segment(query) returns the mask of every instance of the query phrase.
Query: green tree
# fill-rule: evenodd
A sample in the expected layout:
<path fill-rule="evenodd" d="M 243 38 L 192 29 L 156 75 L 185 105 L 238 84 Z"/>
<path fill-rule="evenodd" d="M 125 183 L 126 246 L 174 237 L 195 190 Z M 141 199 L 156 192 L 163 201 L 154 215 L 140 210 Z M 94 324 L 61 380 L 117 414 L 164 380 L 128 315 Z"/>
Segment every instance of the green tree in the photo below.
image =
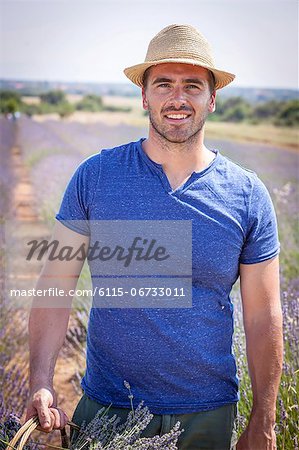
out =
<path fill-rule="evenodd" d="M 237 106 L 244 105 L 244 104 L 248 105 L 248 104 L 242 97 L 238 96 L 239 97 L 230 97 L 223 101 L 222 107 L 224 111 Z"/>
<path fill-rule="evenodd" d="M 39 105 L 37 104 L 28 104 L 24 103 L 22 107 L 22 112 L 28 116 L 30 117 L 33 115 L 42 113 L 40 111 Z"/>
<path fill-rule="evenodd" d="M 53 105 L 59 105 L 59 104 L 67 101 L 66 98 L 65 94 L 63 91 L 59 90 L 54 90 L 40 95 L 40 98 L 42 102 L 47 103 Z"/>
<path fill-rule="evenodd" d="M 103 109 L 103 102 L 101 97 L 96 95 L 91 94 L 90 95 L 86 95 L 83 99 L 76 104 L 76 108 L 77 110 L 86 111 L 96 112 L 104 110 Z"/>
<path fill-rule="evenodd" d="M 7 100 L 13 98 L 18 102 L 21 103 L 21 97 L 19 93 L 15 91 L 9 90 L 1 90 L 0 93 L 0 100 Z"/>
<path fill-rule="evenodd" d="M 67 117 L 71 115 L 74 111 L 75 109 L 73 105 L 68 102 L 62 102 L 64 103 L 60 103 L 59 107 L 57 112 L 59 113 L 60 117 Z"/>
<path fill-rule="evenodd" d="M 284 103 L 274 120 L 274 124 L 280 126 L 298 126 L 299 124 L 299 99 L 294 99 L 296 100 L 291 100 Z"/>
<path fill-rule="evenodd" d="M 3 90 L 1 91 L 0 92 L 0 112 L 4 114 L 13 113 L 17 112 L 15 111 L 20 111 L 22 106 L 22 101 L 19 93 L 14 91 L 7 90 Z"/>
<path fill-rule="evenodd" d="M 3 113 L 6 114 L 10 113 L 12 114 L 19 110 L 19 106 L 20 106 L 15 99 L 12 98 L 5 101 L 4 102 L 1 108 Z"/>
<path fill-rule="evenodd" d="M 247 119 L 250 119 L 252 115 L 252 108 L 249 103 L 244 100 L 243 98 L 239 97 L 228 98 L 223 104 L 222 107 L 223 112 L 222 116 L 222 120 L 232 122 L 241 122 Z"/>
<path fill-rule="evenodd" d="M 273 117 L 276 116 L 281 107 L 281 102 L 280 102 L 273 100 L 267 102 L 256 105 L 253 110 L 253 117 L 257 119 L 268 119 Z"/>

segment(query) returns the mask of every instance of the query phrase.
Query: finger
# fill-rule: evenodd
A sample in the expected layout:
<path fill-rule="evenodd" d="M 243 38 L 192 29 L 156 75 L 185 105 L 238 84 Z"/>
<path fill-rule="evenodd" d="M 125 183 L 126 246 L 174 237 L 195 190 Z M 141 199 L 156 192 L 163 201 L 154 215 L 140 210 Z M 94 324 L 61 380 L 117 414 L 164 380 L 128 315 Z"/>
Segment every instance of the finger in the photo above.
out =
<path fill-rule="evenodd" d="M 54 429 L 61 429 L 65 427 L 67 423 L 68 419 L 67 415 L 59 408 L 50 408 L 51 413 L 52 413 L 55 418 L 54 427 Z"/>
<path fill-rule="evenodd" d="M 37 409 L 39 421 L 40 423 L 40 427 L 43 431 L 48 432 L 52 431 L 54 423 L 55 423 L 55 418 L 51 412 L 50 411 L 48 407 L 42 405 L 41 407 Z"/>
<path fill-rule="evenodd" d="M 51 410 L 54 409 L 53 413 L 55 414 L 55 428 L 60 428 L 60 429 L 64 428 L 67 425 L 68 419 L 69 421 L 68 417 L 64 412 L 64 411 L 59 408 L 51 408 Z"/>
<path fill-rule="evenodd" d="M 60 417 L 59 413 L 56 408 L 50 408 L 50 411 L 53 416 L 54 420 L 53 427 L 55 429 L 59 429 L 60 427 Z"/>

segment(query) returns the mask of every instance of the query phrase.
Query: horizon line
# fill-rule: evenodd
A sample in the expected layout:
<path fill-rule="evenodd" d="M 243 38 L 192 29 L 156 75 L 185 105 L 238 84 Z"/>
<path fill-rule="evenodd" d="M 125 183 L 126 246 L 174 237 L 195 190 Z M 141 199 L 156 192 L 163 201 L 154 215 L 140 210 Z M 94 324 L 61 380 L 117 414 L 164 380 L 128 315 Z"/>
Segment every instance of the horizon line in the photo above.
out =
<path fill-rule="evenodd" d="M 46 83 L 57 83 L 64 84 L 62 83 L 71 84 L 87 84 L 104 85 L 108 84 L 109 85 L 118 85 L 129 86 L 134 89 L 141 89 L 136 84 L 125 81 L 96 81 L 84 80 L 76 81 L 53 79 L 36 79 L 20 78 L 0 77 L 0 83 L 3 81 L 13 82 Z M 283 90 L 298 91 L 299 87 L 276 87 L 278 86 L 272 87 L 258 86 L 254 85 L 252 86 L 245 85 L 247 86 L 238 85 L 234 85 L 226 86 L 226 89 L 236 88 L 241 89 L 261 89 L 266 90 L 264 89 L 275 90 Z"/>

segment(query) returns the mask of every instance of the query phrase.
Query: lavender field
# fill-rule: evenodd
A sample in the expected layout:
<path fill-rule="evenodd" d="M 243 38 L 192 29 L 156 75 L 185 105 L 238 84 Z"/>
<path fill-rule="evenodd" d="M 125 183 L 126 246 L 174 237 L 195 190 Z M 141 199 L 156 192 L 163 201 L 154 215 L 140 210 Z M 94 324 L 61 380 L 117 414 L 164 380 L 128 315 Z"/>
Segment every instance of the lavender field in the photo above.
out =
<path fill-rule="evenodd" d="M 101 122 L 86 124 L 76 122 L 51 120 L 38 122 L 22 116 L 16 123 L 0 117 L 1 184 L 0 199 L 0 212 L 2 231 L 0 238 L 4 247 L 3 226 L 6 219 L 16 219 L 16 226 L 22 218 L 16 218 L 16 210 L 11 200 L 18 181 L 18 172 L 14 169 L 10 150 L 14 147 L 20 150 L 23 170 L 28 174 L 33 194 L 31 206 L 38 218 L 50 232 L 65 187 L 73 171 L 84 158 L 105 148 L 135 140 L 146 135 L 146 129 L 123 124 L 114 127 Z M 221 153 L 238 163 L 257 172 L 268 188 L 274 203 L 278 218 L 281 247 L 281 297 L 284 319 L 284 334 L 285 352 L 284 367 L 277 407 L 277 430 L 278 450 L 298 449 L 299 410 L 298 399 L 299 352 L 298 343 L 299 331 L 298 216 L 299 182 L 298 154 L 294 151 L 263 145 L 214 140 L 206 142 L 209 148 L 219 148 Z M 3 312 L 0 318 L 1 341 L 0 348 L 0 391 L 0 423 L 4 423 L 11 413 L 21 417 L 24 413 L 28 388 L 26 379 L 28 353 L 26 323 L 28 312 L 14 310 L 2 295 L 1 300 Z M 58 374 L 56 383 L 61 407 L 70 415 L 80 395 L 79 380 L 83 370 L 84 352 L 89 299 L 85 301 L 81 302 L 73 311 L 67 338 L 58 363 Z M 237 431 L 238 435 L 246 423 L 252 399 L 245 355 L 245 342 L 242 323 L 242 313 L 239 293 L 237 284 L 233 292 L 235 315 L 234 349 L 237 359 L 241 398 L 239 405 Z M 86 267 L 79 282 L 81 288 L 90 282 Z M 4 266 L 4 254 L 1 250 L 1 270 Z M 4 293 L 4 279 L 1 277 L 1 288 Z M 63 368 L 68 364 L 68 372 Z"/>

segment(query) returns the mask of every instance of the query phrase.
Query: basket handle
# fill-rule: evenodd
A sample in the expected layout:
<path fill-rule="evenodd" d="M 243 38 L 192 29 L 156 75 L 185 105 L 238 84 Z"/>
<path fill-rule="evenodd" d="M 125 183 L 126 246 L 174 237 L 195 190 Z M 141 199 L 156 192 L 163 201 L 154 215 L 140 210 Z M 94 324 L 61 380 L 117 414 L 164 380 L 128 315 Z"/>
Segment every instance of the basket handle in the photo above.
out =
<path fill-rule="evenodd" d="M 30 436 L 30 435 L 39 425 L 38 415 L 27 420 L 23 425 L 17 432 L 13 439 L 9 443 L 6 448 L 6 450 L 12 450 L 13 447 L 17 450 L 22 450 Z M 61 436 L 62 447 L 68 449 L 70 445 L 69 439 L 67 434 L 65 428 L 60 430 Z M 75 429 L 80 430 L 79 426 L 70 421 L 66 423 L 71 427 Z M 19 440 L 20 440 L 19 444 L 15 447 Z"/>
<path fill-rule="evenodd" d="M 17 432 L 13 439 L 10 441 L 6 448 L 6 450 L 11 450 L 12 446 L 14 448 L 20 438 L 20 442 L 17 447 L 17 450 L 22 450 L 28 439 L 32 431 L 36 429 L 39 424 L 38 417 L 36 416 L 37 417 L 33 417 L 26 422 L 25 423 Z"/>

